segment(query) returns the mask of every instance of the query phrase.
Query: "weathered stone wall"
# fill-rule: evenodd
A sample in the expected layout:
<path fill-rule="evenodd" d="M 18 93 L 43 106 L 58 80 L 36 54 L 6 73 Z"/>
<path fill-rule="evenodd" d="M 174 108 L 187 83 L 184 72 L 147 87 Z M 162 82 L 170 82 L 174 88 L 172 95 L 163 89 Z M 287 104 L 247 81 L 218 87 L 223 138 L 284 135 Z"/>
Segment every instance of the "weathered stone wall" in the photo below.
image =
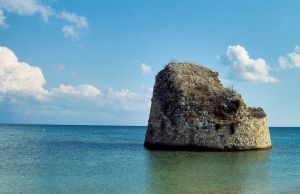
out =
<path fill-rule="evenodd" d="M 192 149 L 199 150 L 240 150 L 263 149 L 271 147 L 271 143 L 268 125 L 267 116 L 261 108 L 248 108 L 239 94 L 232 90 L 223 87 L 218 78 L 218 73 L 197 65 L 182 63 L 169 63 L 156 77 L 156 82 L 154 88 L 148 126 L 144 146 L 149 149 L 167 149 L 188 150 Z"/>

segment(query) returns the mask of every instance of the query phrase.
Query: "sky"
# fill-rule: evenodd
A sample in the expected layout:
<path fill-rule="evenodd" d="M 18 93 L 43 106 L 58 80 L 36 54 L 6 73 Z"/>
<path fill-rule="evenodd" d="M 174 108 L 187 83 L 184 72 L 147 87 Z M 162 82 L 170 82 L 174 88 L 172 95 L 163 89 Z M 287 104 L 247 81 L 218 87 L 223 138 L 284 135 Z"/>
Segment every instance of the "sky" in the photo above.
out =
<path fill-rule="evenodd" d="M 227 0 L 222 1 L 216 0 L 113 0 L 107 1 L 87 0 L 0 0 L 0 123 L 111 125 L 147 125 L 155 76 L 170 60 L 193 62 L 219 72 L 220 78 L 226 87 L 232 87 L 241 94 L 248 106 L 262 106 L 268 115 L 270 126 L 300 126 L 300 7 L 299 1 L 262 0 L 247 0 L 243 1 Z"/>

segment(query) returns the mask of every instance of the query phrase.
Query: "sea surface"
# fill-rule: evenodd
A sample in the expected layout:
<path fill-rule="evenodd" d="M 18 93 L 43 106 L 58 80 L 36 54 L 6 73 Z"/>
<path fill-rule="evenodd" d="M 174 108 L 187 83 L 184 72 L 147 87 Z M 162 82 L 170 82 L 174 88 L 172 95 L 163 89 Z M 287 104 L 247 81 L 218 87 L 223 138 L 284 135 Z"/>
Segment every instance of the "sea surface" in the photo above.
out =
<path fill-rule="evenodd" d="M 118 193 L 142 194 L 147 193 L 274 193 L 300 193 L 300 128 L 270 128 L 273 146 L 271 150 L 227 153 L 215 152 L 184 152 L 148 151 L 143 147 L 143 143 L 146 127 L 82 126 L 33 125 L 0 125 L 0 193 L 103 193 L 107 194 Z"/>

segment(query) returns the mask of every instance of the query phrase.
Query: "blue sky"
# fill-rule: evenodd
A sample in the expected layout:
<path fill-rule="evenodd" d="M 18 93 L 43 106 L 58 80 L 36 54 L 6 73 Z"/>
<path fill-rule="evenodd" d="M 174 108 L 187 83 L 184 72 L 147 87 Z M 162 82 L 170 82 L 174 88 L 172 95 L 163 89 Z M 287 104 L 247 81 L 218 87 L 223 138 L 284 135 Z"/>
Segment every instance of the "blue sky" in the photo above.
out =
<path fill-rule="evenodd" d="M 262 106 L 268 114 L 271 126 L 300 126 L 300 89 L 299 85 L 300 67 L 300 6 L 299 1 L 233 1 L 163 0 L 131 0 L 125 1 L 117 0 L 105 1 L 93 0 L 85 1 L 49 0 L 45 1 L 29 0 L 0 0 L 0 122 L 11 123 L 90 124 L 137 125 L 146 125 L 149 113 L 151 93 L 156 73 L 172 59 L 194 62 L 205 66 L 219 72 L 222 80 L 226 86 L 233 86 L 244 98 L 247 104 L 253 106 Z"/>

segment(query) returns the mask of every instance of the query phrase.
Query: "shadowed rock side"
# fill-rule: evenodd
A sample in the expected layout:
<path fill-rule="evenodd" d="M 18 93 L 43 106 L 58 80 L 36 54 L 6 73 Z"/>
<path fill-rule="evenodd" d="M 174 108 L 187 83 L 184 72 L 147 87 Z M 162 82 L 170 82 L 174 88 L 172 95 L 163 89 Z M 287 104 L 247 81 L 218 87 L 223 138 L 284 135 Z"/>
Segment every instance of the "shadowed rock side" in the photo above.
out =
<path fill-rule="evenodd" d="M 231 89 L 224 88 L 218 77 L 218 73 L 197 65 L 185 63 L 179 63 L 171 62 L 164 69 L 157 74 L 153 94 L 148 127 L 145 139 L 144 146 L 149 149 L 184 150 L 197 150 L 236 151 L 271 148 L 271 143 L 268 125 L 267 117 L 262 108 L 250 108 L 246 106 L 241 96 Z"/>

